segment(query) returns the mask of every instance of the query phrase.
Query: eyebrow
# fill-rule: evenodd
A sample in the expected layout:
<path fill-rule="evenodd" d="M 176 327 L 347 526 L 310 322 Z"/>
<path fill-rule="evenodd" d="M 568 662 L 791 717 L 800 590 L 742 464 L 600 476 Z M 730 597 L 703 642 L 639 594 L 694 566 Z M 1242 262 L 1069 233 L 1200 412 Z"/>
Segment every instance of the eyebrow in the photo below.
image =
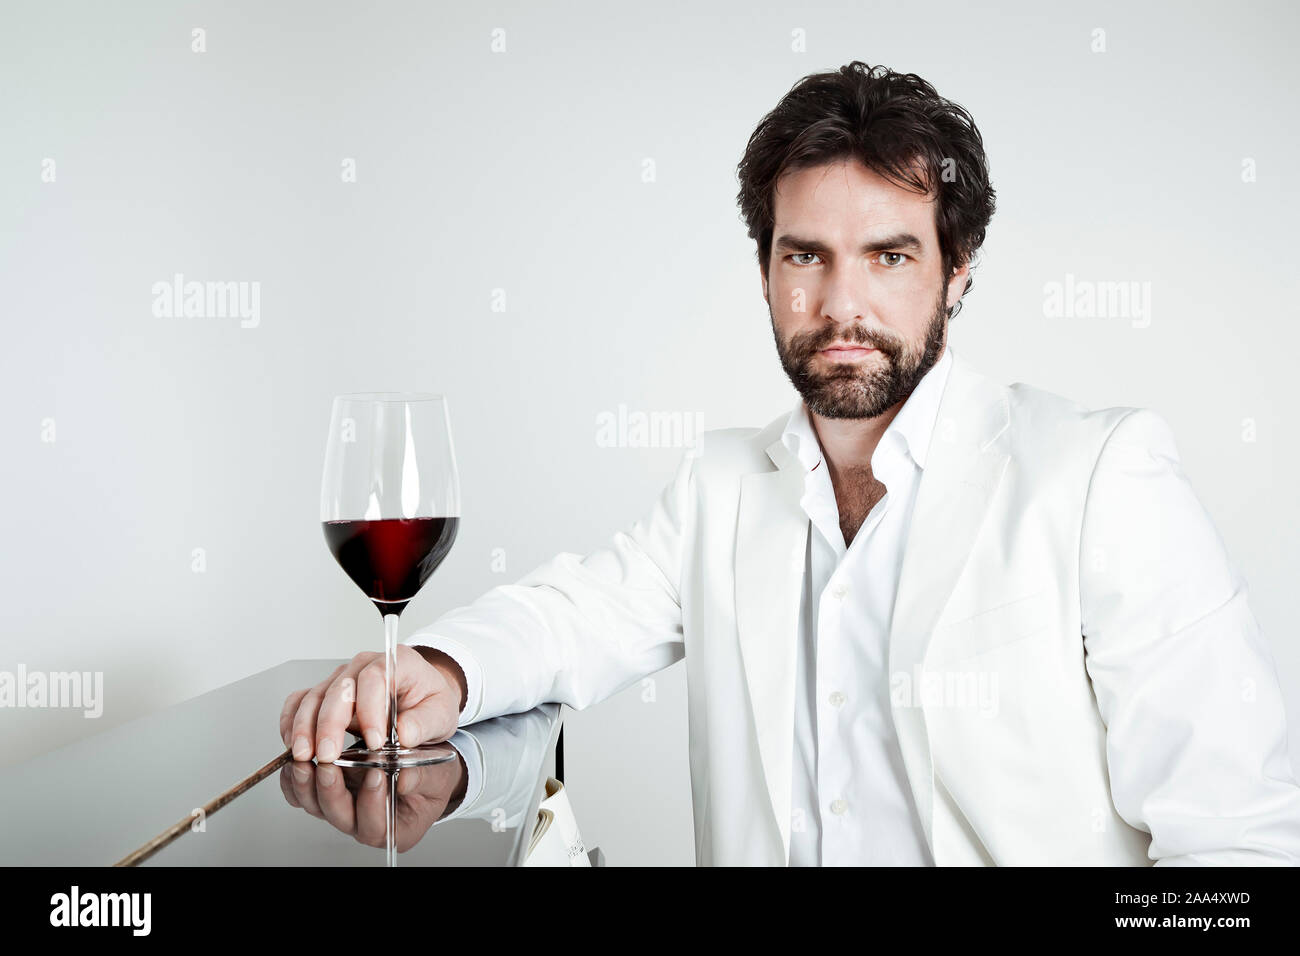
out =
<path fill-rule="evenodd" d="M 866 241 L 860 248 L 860 253 L 867 254 L 891 250 L 906 249 L 916 252 L 923 250 L 923 243 L 913 234 L 903 232 Z M 788 251 L 793 250 L 823 254 L 828 254 L 832 251 L 829 245 L 819 240 L 784 234 L 775 240 L 773 248 L 777 251 Z"/>

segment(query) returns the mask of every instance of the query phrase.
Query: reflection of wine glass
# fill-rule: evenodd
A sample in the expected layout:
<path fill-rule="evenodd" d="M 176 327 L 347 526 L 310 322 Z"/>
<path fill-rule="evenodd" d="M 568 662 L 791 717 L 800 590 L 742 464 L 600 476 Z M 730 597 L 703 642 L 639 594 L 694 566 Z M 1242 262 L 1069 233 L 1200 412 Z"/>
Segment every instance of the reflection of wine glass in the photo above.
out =
<path fill-rule="evenodd" d="M 322 483 L 321 517 L 328 546 L 343 569 L 377 606 L 384 621 L 388 728 L 385 743 L 378 749 L 355 747 L 343 752 L 334 763 L 344 766 L 403 767 L 452 759 L 447 747 L 432 743 L 402 748 L 397 735 L 396 664 L 395 652 L 399 615 L 448 553 L 457 533 L 460 513 L 459 487 L 446 400 L 440 395 L 387 393 L 341 395 L 334 400 Z"/>

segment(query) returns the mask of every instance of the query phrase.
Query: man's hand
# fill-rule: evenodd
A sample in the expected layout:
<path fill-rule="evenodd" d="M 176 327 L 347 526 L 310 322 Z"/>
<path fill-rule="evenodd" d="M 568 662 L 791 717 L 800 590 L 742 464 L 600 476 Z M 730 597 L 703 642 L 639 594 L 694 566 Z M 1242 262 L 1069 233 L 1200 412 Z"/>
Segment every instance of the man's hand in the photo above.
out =
<path fill-rule="evenodd" d="M 286 748 L 291 748 L 295 760 L 310 760 L 314 754 L 320 762 L 330 763 L 340 755 L 345 732 L 361 734 L 370 749 L 384 745 L 387 735 L 387 691 L 384 678 L 384 654 L 364 651 L 337 669 L 319 685 L 289 694 L 280 717 L 280 732 Z M 396 650 L 397 729 L 401 746 L 410 747 L 423 742 L 445 740 L 455 734 L 467 692 L 464 674 L 451 657 L 435 649 L 398 644 Z"/>

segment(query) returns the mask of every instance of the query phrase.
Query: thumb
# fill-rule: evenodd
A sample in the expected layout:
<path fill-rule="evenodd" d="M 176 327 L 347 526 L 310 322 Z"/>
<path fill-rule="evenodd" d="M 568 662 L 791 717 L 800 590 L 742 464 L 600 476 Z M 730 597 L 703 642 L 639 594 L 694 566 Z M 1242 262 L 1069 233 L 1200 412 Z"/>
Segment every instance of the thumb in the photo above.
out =
<path fill-rule="evenodd" d="M 446 740 L 457 731 L 459 714 L 454 700 L 446 693 L 434 693 L 408 709 L 399 712 L 397 723 L 399 741 L 403 747 L 412 747 L 424 742 Z"/>

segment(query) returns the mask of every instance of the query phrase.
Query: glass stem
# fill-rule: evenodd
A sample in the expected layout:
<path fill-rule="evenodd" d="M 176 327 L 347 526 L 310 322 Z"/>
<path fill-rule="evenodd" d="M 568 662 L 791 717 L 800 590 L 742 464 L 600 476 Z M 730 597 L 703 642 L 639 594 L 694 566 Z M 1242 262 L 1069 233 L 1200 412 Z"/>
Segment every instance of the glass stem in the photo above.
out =
<path fill-rule="evenodd" d="M 397 639 L 399 618 L 399 614 L 383 614 L 385 633 L 385 679 L 388 697 L 388 739 L 386 747 L 390 749 L 400 749 L 397 727 L 396 657 L 395 650 Z"/>
<path fill-rule="evenodd" d="M 397 866 L 396 835 L 396 818 L 397 790 L 399 769 L 386 774 L 388 789 L 386 804 L 386 866 L 393 867 Z"/>

